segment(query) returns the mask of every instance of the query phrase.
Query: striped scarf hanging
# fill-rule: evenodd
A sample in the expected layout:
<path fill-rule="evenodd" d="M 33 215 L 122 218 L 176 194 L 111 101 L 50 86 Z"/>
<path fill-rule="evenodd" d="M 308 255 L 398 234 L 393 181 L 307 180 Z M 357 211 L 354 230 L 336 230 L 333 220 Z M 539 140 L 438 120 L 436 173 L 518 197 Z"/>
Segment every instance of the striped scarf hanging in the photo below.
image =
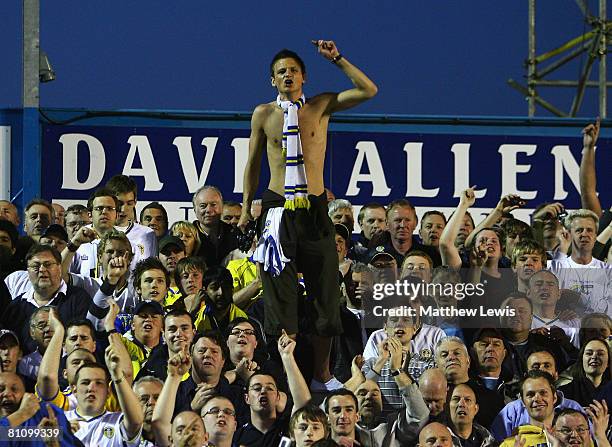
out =
<path fill-rule="evenodd" d="M 284 117 L 282 144 L 283 151 L 286 155 L 285 190 L 285 209 L 294 210 L 298 208 L 309 208 L 310 204 L 308 199 L 307 182 L 302 150 L 299 131 L 298 118 L 298 111 L 305 103 L 305 98 L 303 94 L 296 102 L 286 101 L 282 101 L 279 94 L 277 98 L 277 104 L 283 109 Z"/>

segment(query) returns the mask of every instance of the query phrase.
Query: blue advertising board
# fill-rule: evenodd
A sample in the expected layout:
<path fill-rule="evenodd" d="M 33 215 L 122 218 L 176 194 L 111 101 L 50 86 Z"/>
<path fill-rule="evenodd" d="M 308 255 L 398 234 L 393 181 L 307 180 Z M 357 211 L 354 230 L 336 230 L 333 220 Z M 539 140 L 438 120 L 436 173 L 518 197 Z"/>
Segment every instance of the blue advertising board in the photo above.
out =
<path fill-rule="evenodd" d="M 379 125 L 337 125 L 329 132 L 325 176 L 326 185 L 339 197 L 346 198 L 357 206 L 374 201 L 385 204 L 397 198 L 408 198 L 419 210 L 437 208 L 449 213 L 456 206 L 460 192 L 468 186 L 477 185 L 476 217 L 494 206 L 503 194 L 517 194 L 527 201 L 527 209 L 514 214 L 525 218 L 531 209 L 545 201 L 562 201 L 569 209 L 580 207 L 579 170 L 582 142 L 579 128 L 513 126 L 506 128 L 501 126 Z M 42 197 L 63 203 L 86 200 L 90 193 L 118 172 L 134 177 L 139 187 L 139 207 L 155 200 L 164 203 L 172 220 L 193 219 L 190 205 L 192 193 L 203 184 L 218 185 L 226 199 L 242 201 L 243 176 L 248 154 L 248 123 L 218 124 L 214 127 L 99 125 L 44 125 L 42 135 Z M 604 207 L 609 206 L 611 154 L 607 149 L 597 152 L 599 193 Z M 268 172 L 264 161 L 259 192 L 267 185 Z M 602 137 L 597 146 L 606 148 L 612 141 Z"/>

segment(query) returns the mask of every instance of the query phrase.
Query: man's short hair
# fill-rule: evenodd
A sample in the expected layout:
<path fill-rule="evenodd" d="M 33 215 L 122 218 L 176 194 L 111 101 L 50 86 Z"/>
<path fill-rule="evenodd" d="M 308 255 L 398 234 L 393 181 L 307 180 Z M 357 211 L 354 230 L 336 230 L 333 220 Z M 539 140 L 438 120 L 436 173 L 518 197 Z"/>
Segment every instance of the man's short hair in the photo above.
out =
<path fill-rule="evenodd" d="M 446 342 L 451 342 L 459 344 L 463 347 L 465 353 L 469 358 L 469 352 L 467 347 L 464 341 L 460 338 L 456 336 L 446 336 L 444 337 L 443 337 L 436 343 L 434 351 L 434 358 L 438 356 L 437 355 L 441 345 Z"/>
<path fill-rule="evenodd" d="M 425 218 L 431 215 L 435 215 L 440 216 L 443 220 L 445 225 L 447 224 L 447 220 L 445 215 L 441 212 L 437 210 L 430 210 L 423 214 L 423 215 L 421 218 L 421 225 L 422 225 Z"/>
<path fill-rule="evenodd" d="M 74 383 L 78 383 L 79 375 L 80 375 L 82 370 L 89 368 L 98 369 L 103 371 L 105 375 L 105 378 L 106 382 L 110 382 L 110 377 L 109 373 L 103 366 L 98 363 L 94 362 L 86 361 L 76 370 L 75 376 Z"/>
<path fill-rule="evenodd" d="M 533 314 L 533 304 L 530 298 L 523 292 L 518 291 L 514 291 L 509 294 L 505 298 L 500 306 L 500 308 L 505 308 L 511 300 L 523 300 L 527 302 L 530 308 L 531 313 Z"/>
<path fill-rule="evenodd" d="M 164 328 L 166 325 L 166 320 L 171 317 L 180 317 L 184 316 L 188 317 L 191 322 L 193 328 L 195 328 L 195 325 L 193 316 L 183 307 L 175 307 L 165 314 L 163 318 L 164 322 Z"/>
<path fill-rule="evenodd" d="M 156 209 L 160 211 L 166 224 L 166 227 L 170 226 L 169 225 L 167 210 L 165 209 L 163 205 L 156 201 L 155 201 L 148 204 L 144 207 L 142 209 L 140 213 L 139 220 L 141 223 L 143 220 L 144 212 L 149 209 Z"/>
<path fill-rule="evenodd" d="M 203 288 L 205 288 L 212 283 L 216 283 L 223 287 L 223 286 L 227 287 L 228 286 L 233 287 L 233 278 L 230 271 L 226 268 L 221 266 L 214 266 L 206 270 L 204 274 L 203 273 L 202 284 Z"/>
<path fill-rule="evenodd" d="M 519 242 L 515 245 L 511 254 L 511 265 L 515 267 L 517 259 L 521 256 L 526 254 L 530 254 L 539 255 L 543 266 L 546 264 L 547 257 L 545 248 L 543 246 L 533 239 L 524 239 Z"/>
<path fill-rule="evenodd" d="M 361 227 L 362 225 L 363 219 L 365 215 L 365 212 L 370 209 L 382 209 L 386 216 L 386 210 L 385 208 L 382 204 L 374 202 L 371 202 L 361 207 L 361 208 L 358 214 L 358 222 Z"/>
<path fill-rule="evenodd" d="M 537 346 L 527 357 L 526 362 L 527 362 L 530 357 L 535 354 L 544 353 L 550 355 L 553 360 L 555 370 L 557 370 L 557 361 L 554 355 L 550 350 Z"/>
<path fill-rule="evenodd" d="M 69 206 L 66 210 L 66 215 L 69 214 L 75 214 L 79 215 L 83 213 L 88 211 L 87 207 L 83 205 L 79 204 L 74 204 Z"/>
<path fill-rule="evenodd" d="M 133 383 L 132 388 L 133 390 L 137 389 L 135 388 L 142 383 L 154 383 L 159 384 L 162 388 L 164 384 L 162 380 L 157 377 L 151 375 L 147 375 L 140 378 Z"/>
<path fill-rule="evenodd" d="M 102 197 L 111 197 L 115 203 L 115 207 L 117 210 L 120 208 L 119 201 L 114 192 L 114 191 L 106 187 L 102 187 L 104 188 L 99 188 L 92 193 L 89 198 L 87 204 L 87 208 L 91 213 L 93 210 L 93 203 L 95 198 Z"/>
<path fill-rule="evenodd" d="M 0 231 L 6 232 L 9 237 L 11 241 L 12 248 L 16 248 L 19 238 L 19 234 L 17 229 L 9 220 L 0 219 Z"/>
<path fill-rule="evenodd" d="M 53 307 L 48 305 L 45 305 L 35 309 L 29 319 L 29 323 L 30 327 L 32 325 L 32 321 L 35 319 L 38 314 L 43 313 L 49 313 L 50 311 Z"/>
<path fill-rule="evenodd" d="M 500 226 L 504 231 L 506 236 L 511 239 L 515 238 L 518 235 L 520 235 L 522 240 L 527 239 L 534 239 L 533 231 L 530 225 L 520 220 L 514 218 L 510 218 L 503 222 Z"/>
<path fill-rule="evenodd" d="M 295 60 L 301 68 L 302 74 L 306 74 L 306 68 L 304 63 L 300 56 L 295 52 L 288 49 L 282 49 L 274 56 L 270 64 L 270 74 L 273 78 L 274 74 L 274 66 L 277 61 L 283 59 L 291 58 Z"/>
<path fill-rule="evenodd" d="M 46 200 L 39 198 L 35 198 L 30 201 L 26 206 L 24 210 L 24 212 L 27 216 L 29 209 L 35 205 L 41 205 L 49 209 L 52 219 L 55 215 L 55 212 L 51 203 Z"/>
<path fill-rule="evenodd" d="M 183 294 L 181 283 L 181 277 L 183 273 L 191 271 L 196 270 L 202 273 L 202 276 L 207 271 L 207 267 L 204 259 L 198 256 L 192 256 L 183 258 L 178 261 L 175 268 L 174 273 L 175 282 Z"/>
<path fill-rule="evenodd" d="M 295 411 L 295 412 L 291 417 L 289 423 L 289 433 L 290 437 L 295 438 L 294 431 L 295 433 L 295 427 L 301 415 L 303 420 L 311 422 L 317 422 L 321 423 L 324 429 L 324 438 L 328 438 L 330 430 L 329 423 L 327 416 L 323 410 L 317 406 L 310 403 L 303 407 Z"/>
<path fill-rule="evenodd" d="M 531 370 L 526 373 L 524 378 L 520 384 L 520 394 L 523 399 L 523 389 L 525 384 L 527 380 L 534 379 L 539 379 L 541 378 L 546 380 L 550 386 L 552 395 L 556 395 L 556 388 L 553 377 L 550 373 L 540 370 Z"/>
<path fill-rule="evenodd" d="M 472 236 L 470 247 L 465 247 L 471 250 L 475 247 L 477 237 L 481 232 L 486 230 L 494 232 L 498 237 L 501 250 L 501 256 L 504 256 L 505 251 L 506 241 L 505 233 L 500 226 L 495 226 L 483 228 L 474 233 L 473 238 Z"/>
<path fill-rule="evenodd" d="M 74 319 L 70 320 L 66 325 L 65 334 L 66 337 L 68 332 L 71 327 L 76 327 L 85 326 L 89 329 L 91 337 L 94 341 L 96 340 L 95 333 L 95 329 L 92 322 L 90 320 L 86 319 L 78 318 L 80 319 Z"/>
<path fill-rule="evenodd" d="M 223 336 L 220 331 L 216 330 L 204 330 L 201 334 L 197 334 L 192 343 L 191 348 L 193 350 L 197 342 L 202 338 L 206 338 L 214 342 L 221 349 L 221 353 L 224 360 L 229 358 L 229 353 L 225 338 Z"/>
<path fill-rule="evenodd" d="M 211 185 L 204 185 L 202 186 L 196 190 L 192 197 L 192 203 L 195 207 L 195 199 L 200 192 L 207 190 L 211 190 L 218 194 L 221 200 L 222 203 L 223 201 L 223 196 L 219 188 L 215 186 Z"/>
<path fill-rule="evenodd" d="M 529 279 L 529 286 L 531 286 L 531 282 L 535 276 L 544 273 L 549 275 L 547 276 L 552 276 L 558 288 L 560 287 L 559 279 L 557 277 L 553 271 L 545 269 L 544 269 L 534 272 L 534 273 Z"/>
<path fill-rule="evenodd" d="M 61 265 L 61 255 L 55 247 L 49 245 L 41 244 L 34 244 L 28 251 L 25 258 L 26 264 L 35 256 L 41 253 L 47 252 L 51 254 L 57 262 Z"/>
<path fill-rule="evenodd" d="M 355 409 L 358 410 L 358 400 L 355 394 L 351 391 L 345 388 L 339 388 L 328 393 L 324 401 L 324 405 L 326 414 L 329 414 L 329 403 L 332 398 L 338 396 L 350 396 L 353 400 L 355 405 Z"/>
<path fill-rule="evenodd" d="M 115 229 L 112 230 L 103 235 L 98 245 L 97 252 L 98 259 L 102 259 L 101 258 L 107 245 L 113 240 L 121 242 L 124 246 L 126 250 L 129 254 L 129 258 L 128 263 L 132 258 L 134 254 L 133 249 L 131 243 L 127 237 L 125 233 Z"/>
<path fill-rule="evenodd" d="M 432 272 L 432 282 L 437 283 L 458 283 L 462 281 L 461 276 L 458 271 L 448 266 L 443 265 L 434 268 Z"/>
<path fill-rule="evenodd" d="M 228 201 L 224 201 L 223 205 L 225 206 L 223 207 L 242 207 L 242 205 L 238 202 L 230 200 Z"/>
<path fill-rule="evenodd" d="M 137 196 L 137 185 L 135 181 L 127 175 L 118 174 L 109 179 L 105 186 L 113 191 L 117 195 L 133 192 L 135 200 Z"/>
<path fill-rule="evenodd" d="M 589 218 L 593 220 L 595 224 L 597 230 L 599 223 L 599 219 L 597 215 L 593 211 L 586 209 L 579 209 L 574 211 L 573 211 L 566 217 L 564 221 L 564 225 L 567 230 L 570 230 L 572 224 L 575 219 L 582 218 Z"/>
<path fill-rule="evenodd" d="M 408 258 L 416 256 L 424 258 L 428 263 L 431 270 L 433 267 L 433 261 L 430 255 L 429 255 L 423 251 L 419 250 L 413 250 L 408 252 L 405 256 L 404 260 L 402 263 L 402 268 Z"/>
<path fill-rule="evenodd" d="M 133 282 L 134 288 L 138 287 L 142 288 L 141 283 L 142 275 L 147 271 L 156 269 L 162 271 L 164 274 L 167 288 L 170 286 L 170 276 L 168 272 L 159 259 L 154 257 L 149 257 L 138 262 L 135 267 L 134 272 L 134 278 Z"/>
<path fill-rule="evenodd" d="M 396 208 L 408 208 L 412 210 L 416 213 L 416 211 L 414 207 L 411 203 L 411 202 L 406 199 L 398 199 L 389 203 L 386 208 L 386 217 L 388 221 L 389 219 L 389 215 L 392 210 Z"/>
<path fill-rule="evenodd" d="M 559 411 L 554 413 L 552 424 L 554 426 L 559 418 L 568 415 L 578 415 L 583 417 L 587 426 L 589 425 L 589 420 L 587 416 L 583 412 L 573 408 L 564 408 Z"/>
<path fill-rule="evenodd" d="M 352 205 L 348 200 L 344 199 L 335 199 L 328 203 L 328 216 L 331 218 L 332 215 L 339 210 L 344 209 L 350 209 L 352 213 L 353 209 Z"/>

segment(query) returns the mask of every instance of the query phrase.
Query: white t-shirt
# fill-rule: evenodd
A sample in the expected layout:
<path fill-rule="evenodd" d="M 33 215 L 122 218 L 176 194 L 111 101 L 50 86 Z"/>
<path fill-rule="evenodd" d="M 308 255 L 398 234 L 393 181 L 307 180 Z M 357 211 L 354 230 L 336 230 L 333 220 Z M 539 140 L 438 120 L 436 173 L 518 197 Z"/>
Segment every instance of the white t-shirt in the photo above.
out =
<path fill-rule="evenodd" d="M 446 335 L 443 330 L 437 327 L 423 324 L 420 330 L 413 338 L 410 343 L 410 347 L 411 353 L 418 354 L 425 358 L 433 356 L 435 347 L 438 341 Z M 383 328 L 373 332 L 370 336 L 365 346 L 363 354 L 364 359 L 373 358 L 378 358 L 378 344 L 383 340 L 387 338 L 387 335 Z"/>
<path fill-rule="evenodd" d="M 133 271 L 137 262 L 150 257 L 158 257 L 158 245 L 157 238 L 154 231 L 150 228 L 137 223 L 132 222 L 126 227 L 121 227 L 115 226 L 116 229 L 125 233 L 125 234 L 132 244 L 134 256 L 130 268 Z"/>
<path fill-rule="evenodd" d="M 128 439 L 123 423 L 123 414 L 119 412 L 105 412 L 99 416 L 90 418 L 79 415 L 76 409 L 65 412 L 65 416 L 69 422 L 76 420 L 79 422 L 79 429 L 74 435 L 87 447 L 139 447 L 141 438 L 141 431 L 132 439 Z"/>
<path fill-rule="evenodd" d="M 580 320 L 577 319 L 573 320 L 563 321 L 558 318 L 549 319 L 538 316 L 534 314 L 532 320 L 532 324 L 531 328 L 534 329 L 544 327 L 549 328 L 554 326 L 558 327 L 563 330 L 570 339 L 573 345 L 580 349 L 579 339 L 578 335 L 580 327 Z"/>
<path fill-rule="evenodd" d="M 549 261 L 548 266 L 551 271 L 556 275 L 559 280 L 560 288 L 572 290 L 581 293 L 581 302 L 585 308 L 586 313 L 598 312 L 605 313 L 612 317 L 612 266 L 597 259 L 593 258 L 589 264 L 585 265 L 576 263 L 569 256 L 558 260 Z"/>

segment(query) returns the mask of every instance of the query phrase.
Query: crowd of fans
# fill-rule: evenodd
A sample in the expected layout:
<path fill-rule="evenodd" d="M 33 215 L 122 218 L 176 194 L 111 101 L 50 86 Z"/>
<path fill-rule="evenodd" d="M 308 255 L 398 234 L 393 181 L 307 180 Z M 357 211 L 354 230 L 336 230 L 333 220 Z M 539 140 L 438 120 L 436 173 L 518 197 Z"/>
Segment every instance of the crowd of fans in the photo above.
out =
<path fill-rule="evenodd" d="M 247 237 L 238 228 L 242 204 L 223 200 L 220 189 L 205 185 L 193 194 L 194 222 L 171 222 L 161 203 L 149 203 L 136 216 L 137 188 L 134 180 L 119 174 L 91 194 L 87 204 L 64 207 L 36 198 L 25 207 L 22 219 L 13 203 L 0 200 L 0 428 L 31 428 L 60 429 L 58 438 L 38 431 L 38 445 L 135 446 L 280 446 L 285 441 L 297 446 L 452 446 L 456 447 L 570 445 L 609 447 L 608 410 L 612 396 L 610 374 L 612 321 L 611 212 L 601 208 L 595 185 L 595 149 L 600 123 L 586 127 L 580 173 L 582 208 L 568 213 L 562 203 L 540 203 L 527 223 L 513 217 L 512 211 L 527 204 L 518 196 L 508 195 L 476 226 L 468 210 L 476 203 L 473 189 L 464 190 L 452 215 L 429 209 L 418 222 L 415 209 L 407 199 L 367 204 L 357 214 L 361 232 L 356 236 L 352 203 L 328 193 L 329 216 L 335 225 L 343 334 L 334 337 L 329 371 L 331 376 L 324 384 L 313 380 L 313 366 L 312 302 L 301 282 L 300 329 L 296 337 L 265 334 L 265 297 L 258 266 L 251 258 L 258 239 Z M 387 312 L 377 318 L 372 314 L 373 292 L 398 281 L 420 287 L 389 293 L 382 302 Z M 260 216 L 260 204 L 255 200 L 250 214 Z M 18 445 L 21 440 L 4 438 L 1 442 Z"/>

